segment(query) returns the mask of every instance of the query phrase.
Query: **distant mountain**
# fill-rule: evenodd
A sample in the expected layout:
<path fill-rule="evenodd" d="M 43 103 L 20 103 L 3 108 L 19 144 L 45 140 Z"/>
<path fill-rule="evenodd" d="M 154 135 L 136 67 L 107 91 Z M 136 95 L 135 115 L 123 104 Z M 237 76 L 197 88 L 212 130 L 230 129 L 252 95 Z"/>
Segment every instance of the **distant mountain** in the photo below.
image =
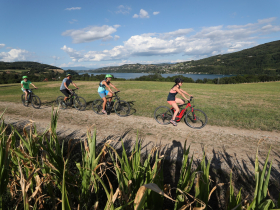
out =
<path fill-rule="evenodd" d="M 172 64 L 168 63 L 160 64 L 126 64 L 121 66 L 117 66 L 105 67 L 93 70 L 89 70 L 85 72 L 97 72 L 112 73 L 116 72 L 121 73 L 141 73 L 139 72 L 148 73 L 187 73 L 220 74 L 255 74 L 280 75 L 280 40 L 268 43 L 267 43 L 237 52 L 209 57 L 204 59 L 193 61 L 195 60 Z"/>
<path fill-rule="evenodd" d="M 62 67 L 63 70 L 92 70 L 95 68 L 88 68 L 81 66 L 77 66 L 79 67 Z"/>

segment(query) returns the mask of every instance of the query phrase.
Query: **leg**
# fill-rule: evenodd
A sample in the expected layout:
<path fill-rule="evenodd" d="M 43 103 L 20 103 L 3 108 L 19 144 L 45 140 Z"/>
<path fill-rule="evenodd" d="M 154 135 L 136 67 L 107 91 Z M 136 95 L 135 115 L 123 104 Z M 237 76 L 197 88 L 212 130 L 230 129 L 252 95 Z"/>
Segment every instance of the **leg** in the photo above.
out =
<path fill-rule="evenodd" d="M 103 110 L 101 111 L 105 111 L 105 108 L 107 100 L 105 96 L 101 99 L 103 99 Z"/>
<path fill-rule="evenodd" d="M 28 92 L 26 90 L 25 93 L 25 101 L 27 101 Z"/>
<path fill-rule="evenodd" d="M 174 122 L 177 115 L 180 110 L 177 104 L 178 103 L 173 103 L 171 104 L 175 111 L 173 115 L 172 119 Z"/>
<path fill-rule="evenodd" d="M 185 100 L 179 98 L 175 98 L 175 102 L 180 105 L 184 104 L 185 102 Z"/>
<path fill-rule="evenodd" d="M 110 92 L 107 93 L 107 94 L 109 97 L 109 102 L 111 102 L 113 94 Z"/>

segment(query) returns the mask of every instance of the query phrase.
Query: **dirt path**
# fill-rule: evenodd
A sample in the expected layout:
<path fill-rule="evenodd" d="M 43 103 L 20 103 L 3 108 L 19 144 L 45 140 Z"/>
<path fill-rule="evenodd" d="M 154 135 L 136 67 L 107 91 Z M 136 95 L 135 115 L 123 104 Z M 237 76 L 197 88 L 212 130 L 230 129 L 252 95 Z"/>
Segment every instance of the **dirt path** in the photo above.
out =
<path fill-rule="evenodd" d="M 88 110 L 82 112 L 73 109 L 61 110 L 58 123 L 58 134 L 62 137 L 77 139 L 85 139 L 87 128 L 97 129 L 97 140 L 100 141 L 111 138 L 118 140 L 122 137 L 126 142 L 126 147 L 132 147 L 136 139 L 137 131 L 143 143 L 143 151 L 151 149 L 154 145 L 165 145 L 162 152 L 169 158 L 180 160 L 182 156 L 182 152 L 185 140 L 187 139 L 187 145 L 191 145 L 191 152 L 193 152 L 195 160 L 202 159 L 202 150 L 205 149 L 207 157 L 212 159 L 212 165 L 218 168 L 229 169 L 235 167 L 245 173 L 253 173 L 255 156 L 257 149 L 257 145 L 260 139 L 265 139 L 259 149 L 262 163 L 266 155 L 271 144 L 272 148 L 270 158 L 273 162 L 272 177 L 280 177 L 279 171 L 280 167 L 280 133 L 254 130 L 247 130 L 228 127 L 208 126 L 200 130 L 195 130 L 190 128 L 183 122 L 179 123 L 177 127 L 170 125 L 164 126 L 157 123 L 154 119 L 145 117 L 133 116 L 133 115 L 122 118 L 114 114 L 108 115 L 97 115 L 93 111 Z M 25 107 L 21 104 L 6 102 L 0 102 L 0 114 L 7 108 L 4 118 L 6 123 L 15 125 L 22 128 L 30 120 L 34 120 L 40 132 L 47 128 L 50 122 L 51 106 L 43 106 L 38 110 L 31 107 Z"/>

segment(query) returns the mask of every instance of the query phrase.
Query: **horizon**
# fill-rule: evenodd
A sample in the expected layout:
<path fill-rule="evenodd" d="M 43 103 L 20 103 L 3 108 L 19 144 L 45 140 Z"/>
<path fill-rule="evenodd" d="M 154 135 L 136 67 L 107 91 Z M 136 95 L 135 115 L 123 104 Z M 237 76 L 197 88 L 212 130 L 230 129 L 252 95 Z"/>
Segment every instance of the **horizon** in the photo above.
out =
<path fill-rule="evenodd" d="M 32 61 L 56 66 L 61 68 L 66 67 L 82 67 L 92 69 L 129 64 L 149 64 L 176 63 L 202 59 L 221 54 L 226 54 L 239 51 L 270 42 L 279 40 L 280 34 L 280 22 L 278 9 L 280 5 L 280 1 L 269 0 L 268 2 L 256 1 L 243 1 L 227 2 L 220 0 L 213 2 L 204 0 L 194 1 L 180 1 L 176 0 L 172 2 L 162 1 L 147 1 L 137 2 L 123 1 L 119 3 L 111 0 L 109 4 L 105 2 L 69 1 L 63 0 L 58 2 L 52 1 L 38 3 L 34 0 L 21 1 L 3 2 L 0 9 L 0 27 L 6 30 L 1 34 L 0 43 L 0 61 L 10 62 L 21 61 Z"/>

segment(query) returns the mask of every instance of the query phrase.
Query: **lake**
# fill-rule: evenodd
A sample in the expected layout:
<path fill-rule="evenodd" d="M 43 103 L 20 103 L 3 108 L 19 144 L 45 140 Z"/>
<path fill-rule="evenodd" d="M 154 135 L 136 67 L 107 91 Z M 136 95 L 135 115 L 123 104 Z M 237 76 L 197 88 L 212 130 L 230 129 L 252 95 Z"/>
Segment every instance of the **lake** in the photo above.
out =
<path fill-rule="evenodd" d="M 235 75 L 223 75 L 205 74 L 161 74 L 163 78 L 170 77 L 178 75 L 183 75 L 184 77 L 188 77 L 193 79 L 195 82 L 197 79 L 201 79 L 203 80 L 204 78 L 211 79 L 226 77 L 230 77 Z M 114 76 L 116 78 L 133 79 L 146 75 L 149 75 L 149 73 L 99 73 L 95 72 L 97 73 L 89 73 L 89 75 L 93 74 L 95 75 L 106 74 L 110 74 Z M 84 73 L 78 73 L 81 74 L 86 74 Z"/>

